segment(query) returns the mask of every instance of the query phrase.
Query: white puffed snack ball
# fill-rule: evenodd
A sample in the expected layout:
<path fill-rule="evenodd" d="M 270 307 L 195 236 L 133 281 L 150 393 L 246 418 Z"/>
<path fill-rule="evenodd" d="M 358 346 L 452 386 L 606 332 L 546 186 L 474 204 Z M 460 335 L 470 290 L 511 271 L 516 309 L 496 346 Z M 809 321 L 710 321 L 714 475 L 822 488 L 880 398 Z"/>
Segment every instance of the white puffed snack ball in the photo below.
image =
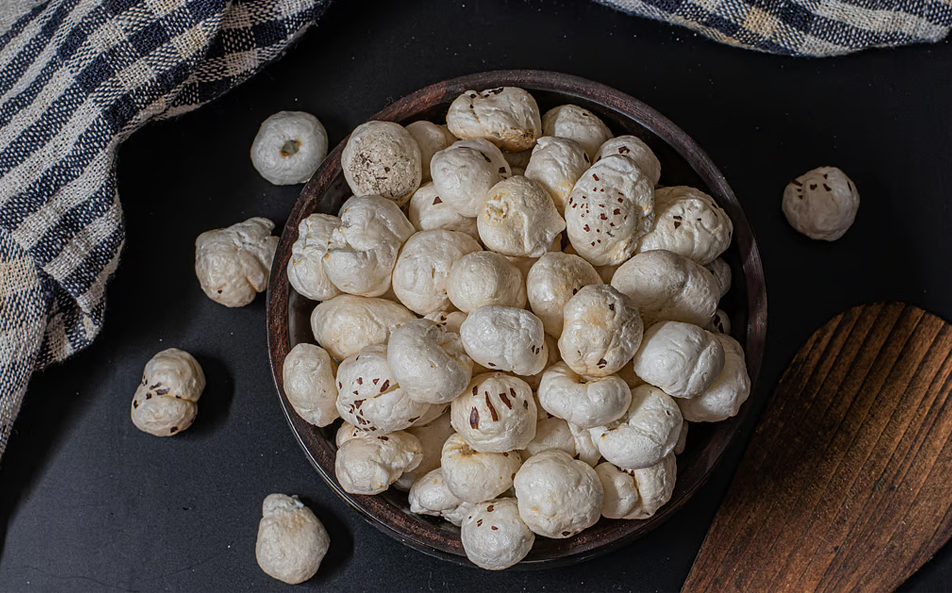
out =
<path fill-rule="evenodd" d="M 418 466 L 412 470 L 408 470 L 392 485 L 399 490 L 408 491 L 421 477 L 440 466 L 442 447 L 446 440 L 454 431 L 452 427 L 449 413 L 444 413 L 436 419 L 422 426 L 410 426 L 405 432 L 419 439 L 422 447 L 422 457 Z"/>
<path fill-rule="evenodd" d="M 388 342 L 388 362 L 393 375 L 409 396 L 416 401 L 433 404 L 450 403 L 467 388 L 471 378 L 473 362 L 465 352 L 460 336 L 427 319 L 415 319 L 400 326 L 393 331 Z"/>
<path fill-rule="evenodd" d="M 422 445 L 416 437 L 403 431 L 396 431 L 383 435 L 363 435 L 348 440 L 338 449 L 335 461 L 335 475 L 342 488 L 347 492 L 353 494 L 373 495 L 384 491 L 407 471 L 416 468 L 422 460 Z"/>
<path fill-rule="evenodd" d="M 298 228 L 298 238 L 292 246 L 292 253 L 287 266 L 288 281 L 299 294 L 314 301 L 325 301 L 342 293 L 331 281 L 324 271 L 323 258 L 326 253 L 327 245 L 334 230 L 341 226 L 341 220 L 335 216 L 323 214 L 312 214 L 301 221 Z"/>
<path fill-rule="evenodd" d="M 534 98 L 525 90 L 515 87 L 500 87 L 479 92 L 468 90 L 455 99 L 450 106 L 446 117 L 449 130 L 455 136 L 462 139 L 485 138 L 505 151 L 514 152 L 525 150 L 533 147 L 538 137 L 542 135 L 542 126 L 539 108 Z"/>
<path fill-rule="evenodd" d="M 438 467 L 430 471 L 414 482 L 409 492 L 408 499 L 410 506 L 410 511 L 414 513 L 435 516 L 440 516 L 444 513 L 454 511 L 463 502 L 457 498 L 446 488 L 442 468 Z"/>
<path fill-rule="evenodd" d="M 460 328 L 463 321 L 465 321 L 467 314 L 461 311 L 439 311 L 427 315 L 423 318 L 430 320 L 443 327 L 449 332 L 459 334 Z"/>
<path fill-rule="evenodd" d="M 659 188 L 655 193 L 655 216 L 654 227 L 642 237 L 638 250 L 642 252 L 657 250 L 666 250 L 677 253 L 702 265 L 709 263 L 726 250 L 730 244 L 733 230 L 732 222 L 724 210 L 708 195 L 694 188 L 683 186 Z"/>
<path fill-rule="evenodd" d="M 391 276 L 401 246 L 417 231 L 395 203 L 380 196 L 354 196 L 345 202 L 340 211 L 341 226 L 333 231 L 329 240 L 323 262 L 325 272 L 333 284 L 344 293 L 373 297 L 385 294 L 391 288 Z"/>
<path fill-rule="evenodd" d="M 136 390 L 131 406 L 131 419 L 138 429 L 156 436 L 171 436 L 189 428 L 197 415 L 197 403 L 205 386 L 205 376 L 199 363 L 187 352 L 175 348 L 171 348 L 158 353 L 149 360 L 144 369 L 142 380 Z"/>
<path fill-rule="evenodd" d="M 674 454 L 669 454 L 657 464 L 645 469 L 623 471 L 608 463 L 601 464 L 595 468 L 603 485 L 605 496 L 602 511 L 603 517 L 615 519 L 639 520 L 650 518 L 665 504 L 670 500 L 676 482 L 677 466 Z"/>
<path fill-rule="evenodd" d="M 804 174 L 789 183 L 783 194 L 782 209 L 789 223 L 799 232 L 815 240 L 833 241 L 841 238 L 854 222 L 860 203 L 860 199 L 857 188 L 845 173 L 836 167 L 820 167 Z"/>
<path fill-rule="evenodd" d="M 422 181 L 426 182 L 431 179 L 430 168 L 430 162 L 433 155 L 457 141 L 456 137 L 452 135 L 446 127 L 435 124 L 429 121 L 422 120 L 408 124 L 405 128 L 417 143 L 421 152 Z"/>
<path fill-rule="evenodd" d="M 448 205 L 440 198 L 434 184 L 430 181 L 416 191 L 411 199 L 408 210 L 408 217 L 411 223 L 418 231 L 433 230 L 439 229 L 462 232 L 478 240 L 479 237 L 476 218 L 464 217 Z"/>
<path fill-rule="evenodd" d="M 717 281 L 719 288 L 719 298 L 723 298 L 729 291 L 732 283 L 732 274 L 730 266 L 723 258 L 717 258 L 712 261 L 704 266 L 704 267 L 710 271 Z"/>
<path fill-rule="evenodd" d="M 259 523 L 255 549 L 255 554 L 259 567 L 271 577 L 289 584 L 297 584 L 307 581 L 315 575 L 329 548 L 330 540 L 327 532 L 320 520 L 296 496 L 290 497 L 283 494 L 272 494 L 266 497 L 262 505 L 262 518 Z"/>
<path fill-rule="evenodd" d="M 559 213 L 563 214 L 569 197 L 576 182 L 591 165 L 590 158 L 581 145 L 571 139 L 548 136 L 544 136 L 538 140 L 528 164 L 525 168 L 525 176 L 539 183 L 550 195 Z"/>
<path fill-rule="evenodd" d="M 539 402 L 547 412 L 583 428 L 592 428 L 608 424 L 624 415 L 631 401 L 631 390 L 622 379 L 614 375 L 602 377 L 586 379 L 577 374 L 564 363 L 560 362 L 546 369 L 538 390 Z"/>
<path fill-rule="evenodd" d="M 557 449 L 549 449 L 532 456 L 522 465 L 514 480 L 515 491 L 521 518 L 535 534 L 557 539 L 568 538 L 595 524 L 600 517 L 604 494 L 601 482 L 592 467 L 580 460 L 574 459 L 565 452 Z"/>
<path fill-rule="evenodd" d="M 556 417 L 547 417 L 538 421 L 536 429 L 536 437 L 528 444 L 523 452 L 523 458 L 526 459 L 547 449 L 556 449 L 564 451 L 574 458 L 576 454 L 575 439 L 566 421 Z"/>
<path fill-rule="evenodd" d="M 621 264 L 633 254 L 638 246 L 639 240 L 652 226 L 654 219 L 654 189 L 652 184 L 630 159 L 619 156 L 608 156 L 594 165 L 583 174 L 574 187 L 565 209 L 567 235 L 576 253 L 596 266 L 614 265 Z"/>
<path fill-rule="evenodd" d="M 357 127 L 351 134 L 341 156 L 341 167 L 351 191 L 357 196 L 381 196 L 401 207 L 420 186 L 422 178 L 422 154 L 419 146 L 410 133 L 402 126 L 394 122 L 378 121 L 369 121 Z"/>
<path fill-rule="evenodd" d="M 546 112 L 542 119 L 543 136 L 554 136 L 573 140 L 582 146 L 591 160 L 594 160 L 600 146 L 612 137 L 612 133 L 602 121 L 590 111 L 575 105 L 568 104 L 553 108 Z"/>
<path fill-rule="evenodd" d="M 462 140 L 435 154 L 431 161 L 431 174 L 435 188 L 442 201 L 461 215 L 476 218 L 488 192 L 497 183 L 511 176 L 511 168 L 498 148 L 487 140 L 480 138 L 468 140 Z"/>
<path fill-rule="evenodd" d="M 279 238 L 270 234 L 274 224 L 268 219 L 256 217 L 223 229 L 217 229 L 204 232 L 196 240 L 195 270 L 203 292 L 212 300 L 228 307 L 242 307 L 252 302 L 257 294 L 266 290 L 270 274 L 270 269 Z"/>
<path fill-rule="evenodd" d="M 543 326 L 541 321 L 530 312 L 523 309 L 493 305 L 479 308 L 471 312 L 461 326 L 460 336 L 467 354 L 478 364 L 496 371 L 512 372 L 518 375 L 527 376 L 533 375 L 543 370 L 547 360 Z"/>
<path fill-rule="evenodd" d="M 614 374 L 631 359 L 640 346 L 644 330 L 639 312 L 628 297 L 609 285 L 597 284 L 584 287 L 566 303 L 563 313 L 563 329 L 558 343 L 562 359 L 572 370 L 581 375 L 591 377 L 602 377 Z"/>
<path fill-rule="evenodd" d="M 251 147 L 251 158 L 253 166 L 266 180 L 276 185 L 291 185 L 306 182 L 317 170 L 328 151 L 328 140 L 326 132 L 320 121 L 311 114 L 297 111 L 281 111 L 267 118 L 261 125 Z"/>
<path fill-rule="evenodd" d="M 520 308 L 526 306 L 526 294 L 523 276 L 519 270 L 502 255 L 488 251 L 479 251 L 467 255 L 459 259 L 452 267 L 447 283 L 447 293 L 452 304 L 462 311 L 468 313 L 483 306 L 498 305 Z"/>
<path fill-rule="evenodd" d="M 565 253 L 546 253 L 531 268 L 527 276 L 526 283 L 527 298 L 534 314 L 540 318 L 547 334 L 557 338 L 561 335 L 563 326 L 563 313 L 565 305 L 581 288 L 588 285 L 601 284 L 601 279 L 593 266 L 580 257 Z"/>
<path fill-rule="evenodd" d="M 476 503 L 495 498 L 510 488 L 513 480 L 521 464 L 521 458 L 516 452 L 480 453 L 468 445 L 459 434 L 454 434 L 447 439 L 443 447 L 441 461 L 444 483 L 453 495 L 466 502 Z"/>
<path fill-rule="evenodd" d="M 608 156 L 618 155 L 631 159 L 650 181 L 656 187 L 661 177 L 661 164 L 652 150 L 645 142 L 636 136 L 630 135 L 622 135 L 608 140 L 600 146 L 594 160 L 596 162 Z"/>
<path fill-rule="evenodd" d="M 416 317 L 401 304 L 380 298 L 370 298 L 344 294 L 317 305 L 311 315 L 310 322 L 315 341 L 335 359 L 339 361 L 354 355 L 366 346 L 386 343 L 393 329 L 398 326 Z"/>
<path fill-rule="evenodd" d="M 513 176 L 494 185 L 489 191 L 479 213 L 477 224 L 480 238 L 488 249 L 508 256 L 527 257 L 540 257 L 548 251 L 554 240 L 565 228 L 565 222 L 559 214 L 550 196 L 538 183 L 523 176 Z"/>
<path fill-rule="evenodd" d="M 337 382 L 339 393 L 336 404 L 341 417 L 361 430 L 383 434 L 407 428 L 431 410 L 431 404 L 414 401 L 399 384 L 387 362 L 388 348 L 383 343 L 363 348 L 358 354 L 349 357 L 340 363 L 337 374 Z"/>
<path fill-rule="evenodd" d="M 706 325 L 716 311 L 720 290 L 717 281 L 709 271 L 691 260 L 669 251 L 659 250 L 639 253 L 617 269 L 611 281 L 612 286 L 629 297 L 638 308 L 648 325 L 663 320 L 680 321 L 697 325 Z"/>
<path fill-rule="evenodd" d="M 336 378 L 337 367 L 326 350 L 312 344 L 300 343 L 289 352 L 283 363 L 283 378 L 285 395 L 297 414 L 310 424 L 321 427 L 329 425 L 339 416 L 336 406 L 337 395 Z"/>
<path fill-rule="evenodd" d="M 451 404 L 451 419 L 453 427 L 462 439 L 475 450 L 482 453 L 501 453 L 525 448 L 535 436 L 537 415 L 536 404 L 529 386 L 522 379 L 503 373 L 486 373 L 474 377 L 469 386 Z"/>
<path fill-rule="evenodd" d="M 392 275 L 392 288 L 397 297 L 408 309 L 422 315 L 440 311 L 450 308 L 450 302 L 447 292 L 447 283 L 453 264 L 469 253 L 481 251 L 481 247 L 477 241 L 468 235 L 454 231 L 440 230 L 418 232 L 410 237 L 400 250 Z"/>
<path fill-rule="evenodd" d="M 528 554 L 534 544 L 535 536 L 520 516 L 518 504 L 515 498 L 502 498 L 476 504 L 461 525 L 461 541 L 468 559 L 481 568 L 489 570 L 503 570 L 516 564 Z"/>
<path fill-rule="evenodd" d="M 631 391 L 631 403 L 627 411 L 619 421 L 604 427 L 594 429 L 591 434 L 602 456 L 611 463 L 622 469 L 641 469 L 654 465 L 674 449 L 679 437 L 683 422 L 683 418 L 675 400 L 661 390 L 650 385 L 643 385 Z"/>
<path fill-rule="evenodd" d="M 633 367 L 636 374 L 649 384 L 658 387 L 673 397 L 686 398 L 694 397 L 708 389 L 722 371 L 725 363 L 725 352 L 721 344 L 712 333 L 692 324 L 672 321 L 665 321 L 654 324 L 646 331 L 640 348 L 633 358 Z"/>
<path fill-rule="evenodd" d="M 694 398 L 677 400 L 685 420 L 692 422 L 719 422 L 736 415 L 750 394 L 751 384 L 747 371 L 744 351 L 736 339 L 724 334 L 714 334 L 714 338 L 722 345 L 725 353 L 725 361 L 723 369 L 710 387 Z"/>

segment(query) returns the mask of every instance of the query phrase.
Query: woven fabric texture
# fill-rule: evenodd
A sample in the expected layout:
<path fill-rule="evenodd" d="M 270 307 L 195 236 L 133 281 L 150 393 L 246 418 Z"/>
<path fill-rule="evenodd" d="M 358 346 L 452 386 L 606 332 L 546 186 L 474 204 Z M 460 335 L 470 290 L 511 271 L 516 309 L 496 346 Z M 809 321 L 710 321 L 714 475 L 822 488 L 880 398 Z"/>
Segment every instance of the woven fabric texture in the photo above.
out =
<path fill-rule="evenodd" d="M 277 56 L 316 19 L 327 0 L 50 0 L 16 21 L 0 39 L 0 333 L 0 448 L 2 454 L 32 371 L 66 358 L 90 344 L 101 329 L 105 308 L 105 288 L 118 263 L 124 237 L 114 160 L 119 143 L 147 121 L 181 114 L 210 101 L 248 78 L 261 66 Z"/>
<path fill-rule="evenodd" d="M 595 0 L 601 3 L 629 13 L 686 27 L 722 43 L 775 54 L 808 57 L 825 57 L 844 54 L 868 48 L 894 46 L 939 41 L 947 35 L 952 25 L 952 0 Z"/>

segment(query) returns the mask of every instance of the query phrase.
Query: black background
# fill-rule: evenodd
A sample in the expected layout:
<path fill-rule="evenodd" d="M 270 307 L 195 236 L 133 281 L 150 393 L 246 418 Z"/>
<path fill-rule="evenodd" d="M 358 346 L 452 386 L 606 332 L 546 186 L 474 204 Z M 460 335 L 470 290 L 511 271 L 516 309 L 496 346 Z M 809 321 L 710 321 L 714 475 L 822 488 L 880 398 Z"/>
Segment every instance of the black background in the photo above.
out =
<path fill-rule="evenodd" d="M 92 348 L 34 378 L 0 469 L 0 591 L 266 591 L 288 589 L 258 570 L 253 545 L 262 499 L 271 492 L 297 493 L 312 506 L 331 534 L 332 547 L 318 575 L 302 588 L 329 591 L 406 590 L 433 591 L 675 591 L 681 586 L 733 473 L 756 418 L 797 347 L 828 318 L 853 305 L 876 300 L 904 300 L 952 320 L 952 287 L 949 270 L 952 182 L 952 43 L 877 51 L 824 60 L 782 58 L 721 46 L 684 30 L 624 15 L 589 2 L 502 0 L 372 2 L 337 0 L 313 30 L 281 60 L 238 89 L 196 113 L 145 128 L 120 148 L 119 178 L 127 225 L 127 243 L 109 297 L 105 329 Z M 460 567 L 416 553 L 378 532 L 340 501 L 309 466 L 282 416 L 268 370 L 263 295 L 245 309 L 229 310 L 203 297 L 192 269 L 195 236 L 256 215 L 284 221 L 301 187 L 272 187 L 254 172 L 247 153 L 260 121 L 280 109 L 315 113 L 328 128 L 332 145 L 384 105 L 427 84 L 472 72 L 507 68 L 560 70 L 611 85 L 655 107 L 692 135 L 722 169 L 744 207 L 761 244 L 770 296 L 766 361 L 743 433 L 709 483 L 665 526 L 618 552 L 577 566 L 542 571 L 491 573 Z M 157 439 L 134 429 L 127 411 L 143 366 L 155 352 L 174 345 L 196 354 L 209 378 L 195 426 L 175 439 Z M 855 226 L 837 243 L 813 242 L 790 229 L 780 210 L 780 195 L 789 178 L 826 164 L 842 167 L 861 189 L 862 205 Z M 912 592 L 952 589 L 952 553 L 946 548 L 903 588 Z"/>

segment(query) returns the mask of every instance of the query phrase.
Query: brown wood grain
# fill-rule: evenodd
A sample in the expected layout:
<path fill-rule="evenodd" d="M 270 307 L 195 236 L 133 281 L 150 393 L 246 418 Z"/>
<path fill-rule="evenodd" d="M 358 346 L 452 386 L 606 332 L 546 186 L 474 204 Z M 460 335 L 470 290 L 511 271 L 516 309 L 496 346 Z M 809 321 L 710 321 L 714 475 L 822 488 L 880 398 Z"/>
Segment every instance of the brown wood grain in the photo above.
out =
<path fill-rule="evenodd" d="M 915 307 L 897 303 L 877 303 L 854 308 L 832 319 L 812 336 L 792 360 L 761 419 L 739 469 L 681 591 L 893 591 L 949 540 L 952 523 L 952 406 L 948 400 L 952 383 L 952 325 Z"/>

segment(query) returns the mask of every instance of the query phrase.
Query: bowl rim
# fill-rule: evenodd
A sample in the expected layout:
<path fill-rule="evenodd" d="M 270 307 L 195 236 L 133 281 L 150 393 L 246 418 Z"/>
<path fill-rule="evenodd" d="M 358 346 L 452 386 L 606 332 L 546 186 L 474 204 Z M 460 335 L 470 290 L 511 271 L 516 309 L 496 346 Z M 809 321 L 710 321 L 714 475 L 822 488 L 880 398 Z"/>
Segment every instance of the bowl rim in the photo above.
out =
<path fill-rule="evenodd" d="M 419 116 L 420 106 L 440 104 L 469 90 L 516 85 L 530 91 L 555 93 L 593 105 L 633 122 L 649 131 L 679 154 L 707 186 L 715 200 L 727 211 L 734 225 L 734 240 L 739 252 L 746 284 L 748 309 L 746 335 L 747 366 L 754 395 L 762 364 L 766 342 L 767 296 L 762 260 L 755 236 L 744 211 L 724 176 L 695 141 L 671 121 L 640 100 L 606 85 L 569 74 L 539 70 L 496 70 L 462 76 L 426 86 L 390 104 L 367 120 L 409 121 Z M 400 529 L 391 524 L 400 509 L 391 509 L 387 521 L 370 510 L 392 505 L 378 496 L 351 495 L 343 490 L 327 467 L 333 469 L 334 461 L 329 445 L 313 450 L 304 442 L 298 423 L 306 424 L 291 408 L 283 389 L 283 361 L 290 349 L 289 306 L 290 287 L 283 262 L 271 270 L 266 303 L 269 362 L 280 405 L 295 438 L 310 463 L 337 494 L 375 527 L 406 545 L 431 556 L 470 566 L 460 547 L 450 548 L 427 543 L 416 530 L 403 525 Z M 715 434 L 725 441 L 714 456 L 701 459 L 708 468 L 677 500 L 664 506 L 651 519 L 640 521 L 619 521 L 621 535 L 607 542 L 586 541 L 585 532 L 566 540 L 551 540 L 567 544 L 551 556 L 533 558 L 532 554 L 513 568 L 549 567 L 586 560 L 613 550 L 634 540 L 661 524 L 678 510 L 707 482 L 737 434 L 750 407 L 748 402 L 736 416 L 715 425 Z M 291 246 L 296 239 L 298 222 L 311 212 L 304 212 L 306 206 L 321 201 L 308 199 L 329 189 L 340 168 L 340 156 L 349 135 L 334 148 L 302 190 L 289 214 L 275 254 L 276 263 L 280 254 L 290 254 Z"/>

